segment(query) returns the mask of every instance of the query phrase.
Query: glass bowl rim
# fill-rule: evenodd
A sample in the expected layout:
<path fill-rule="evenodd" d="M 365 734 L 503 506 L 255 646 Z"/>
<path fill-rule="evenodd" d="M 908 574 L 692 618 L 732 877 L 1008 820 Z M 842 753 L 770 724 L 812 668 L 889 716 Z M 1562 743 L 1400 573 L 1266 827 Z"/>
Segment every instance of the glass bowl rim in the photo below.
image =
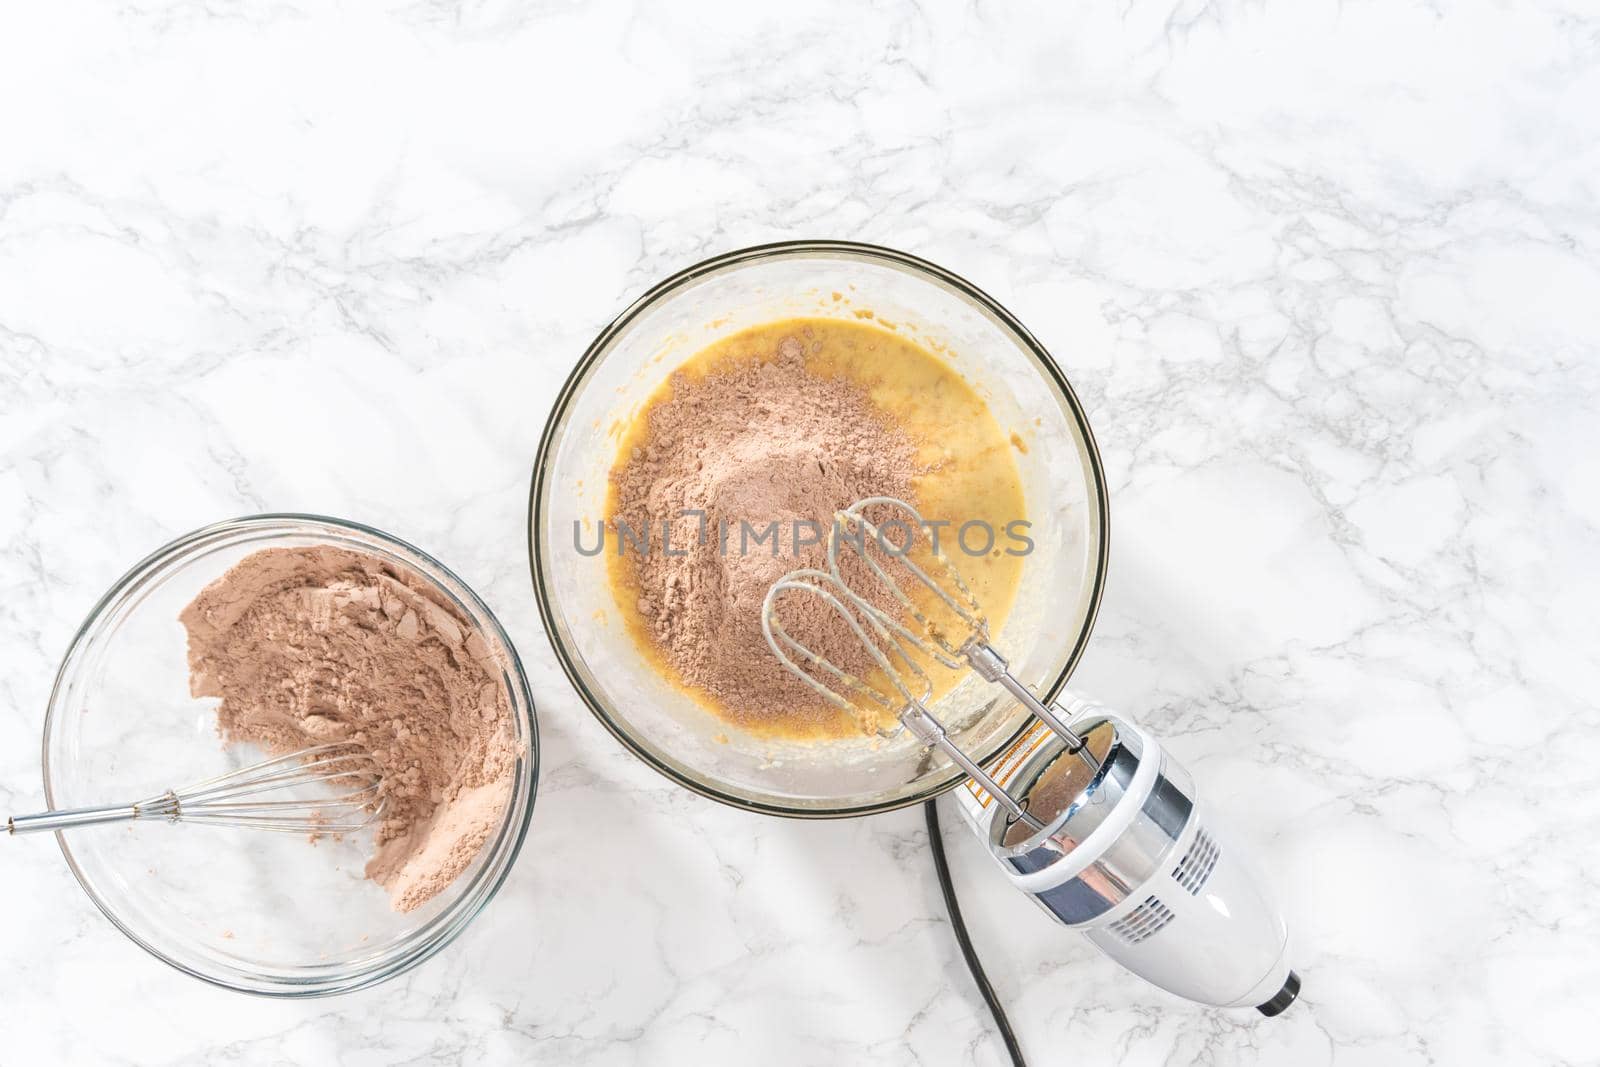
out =
<path fill-rule="evenodd" d="M 570 407 L 595 366 L 622 332 L 655 304 L 704 276 L 764 260 L 818 256 L 849 259 L 884 265 L 922 277 L 968 301 L 1000 325 L 1035 361 L 1042 375 L 1069 410 L 1085 448 L 1099 522 L 1093 577 L 1083 626 L 1055 678 L 1045 688 L 1044 701 L 1054 700 L 1080 661 L 1094 627 L 1104 591 L 1109 552 L 1109 500 L 1101 457 L 1081 402 L 1052 356 L 1015 316 L 991 296 L 964 277 L 914 255 L 888 247 L 846 240 L 790 240 L 750 246 L 707 258 L 673 274 L 649 288 L 598 333 L 561 386 L 541 434 L 531 474 L 528 520 L 529 566 L 537 604 L 546 635 L 567 678 L 588 709 L 619 742 L 657 772 L 700 795 L 740 809 L 788 817 L 815 819 L 855 817 L 894 810 L 929 800 L 957 786 L 967 776 L 957 767 L 906 796 L 827 809 L 803 808 L 746 797 L 690 777 L 655 754 L 612 718 L 602 701 L 584 683 L 575 652 L 565 646 L 542 563 L 549 553 L 543 549 L 542 519 L 546 472 Z M 1030 725 L 1026 718 L 1013 733 L 974 755 L 980 764 L 988 762 L 1016 742 Z"/>
<path fill-rule="evenodd" d="M 47 704 L 41 739 L 41 759 L 46 805 L 55 807 L 50 748 L 59 695 L 69 668 L 83 652 L 105 611 L 164 564 L 192 546 L 233 531 L 257 528 L 289 535 L 298 532 L 315 536 L 316 530 L 296 530 L 291 527 L 321 527 L 352 532 L 371 538 L 402 556 L 410 555 L 455 583 L 507 653 L 511 697 L 521 699 L 527 740 L 525 797 L 513 797 L 522 809 L 519 819 L 514 804 L 495 840 L 485 845 L 496 849 L 474 880 L 468 883 L 444 911 L 397 943 L 389 953 L 369 961 L 307 978 L 266 977 L 243 966 L 225 975 L 203 970 L 177 959 L 130 928 L 94 887 L 74 856 L 63 833 L 54 834 L 68 866 L 83 891 L 113 926 L 146 952 L 180 972 L 220 988 L 273 999 L 307 999 L 347 993 L 377 985 L 422 963 L 453 942 L 495 897 L 514 866 L 527 835 L 535 803 L 540 769 L 537 711 L 519 653 L 495 614 L 468 583 L 429 553 L 396 536 L 357 521 L 313 513 L 267 512 L 240 516 L 211 523 L 174 538 L 135 563 L 96 602 L 78 628 L 60 662 Z M 249 975 L 258 985 L 232 978 L 232 974 Z M 441 583 L 421 567 L 419 571 L 436 587 Z"/>

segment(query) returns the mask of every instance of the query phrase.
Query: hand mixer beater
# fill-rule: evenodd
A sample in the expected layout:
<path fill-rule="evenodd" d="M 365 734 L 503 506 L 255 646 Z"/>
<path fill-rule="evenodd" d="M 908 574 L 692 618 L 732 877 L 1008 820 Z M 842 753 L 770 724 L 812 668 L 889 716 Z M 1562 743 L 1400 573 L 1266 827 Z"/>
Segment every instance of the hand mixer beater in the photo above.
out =
<path fill-rule="evenodd" d="M 899 732 L 883 720 L 888 713 L 923 744 L 942 753 L 971 778 L 956 792 L 963 812 L 1010 880 L 1060 923 L 1080 930 L 1109 957 L 1160 987 L 1191 1000 L 1224 1007 L 1253 1007 L 1274 1016 L 1295 1000 L 1301 983 L 1289 966 L 1286 925 L 1234 841 L 1225 839 L 1214 813 L 1201 806 L 1191 776 L 1147 731 L 1084 700 L 1047 706 L 1010 672 L 1007 660 L 991 646 L 987 618 L 969 586 L 936 544 L 913 557 L 913 541 L 931 527 L 908 502 L 873 496 L 837 513 L 826 544 L 828 569 L 793 570 L 771 585 L 763 605 L 762 626 L 769 647 L 788 670 L 831 704 L 887 736 Z M 1017 743 L 986 768 L 966 754 L 927 705 L 935 689 L 924 663 L 970 670 L 1013 696 L 1035 720 Z M 853 673 L 813 649 L 782 621 L 789 598 L 814 597 L 866 653 L 867 677 Z"/>

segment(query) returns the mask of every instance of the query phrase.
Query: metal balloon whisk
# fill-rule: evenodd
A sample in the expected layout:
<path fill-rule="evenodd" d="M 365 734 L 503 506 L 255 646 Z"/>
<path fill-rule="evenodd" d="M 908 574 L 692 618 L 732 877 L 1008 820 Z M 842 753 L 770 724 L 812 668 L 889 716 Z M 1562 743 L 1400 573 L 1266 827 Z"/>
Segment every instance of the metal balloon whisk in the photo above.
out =
<path fill-rule="evenodd" d="M 891 712 L 918 740 L 942 752 L 1016 817 L 1037 829 L 1043 828 L 1026 809 L 951 740 L 945 727 L 926 707 L 934 686 L 918 656 L 952 669 L 972 668 L 983 680 L 1000 685 L 1066 743 L 1066 749 L 1097 771 L 1098 763 L 1082 739 L 1010 672 L 1008 662 L 990 644 L 987 619 L 977 598 L 945 554 L 933 547 L 922 554 L 939 578 L 911 557 L 912 539 L 929 526 L 911 504 L 893 497 L 870 497 L 837 512 L 826 544 L 828 570 L 804 569 L 789 572 L 771 585 L 764 601 L 761 623 L 769 648 L 792 673 L 830 703 L 859 719 L 864 708 Z M 870 681 L 851 674 L 812 649 L 785 628 L 780 613 L 787 594 L 817 598 L 835 615 L 865 650 L 876 672 Z M 840 568 L 841 546 L 863 562 L 870 579 L 858 574 L 857 586 L 868 580 L 880 586 L 897 611 L 884 610 L 846 579 Z M 903 583 L 916 585 L 931 593 L 947 618 L 935 620 Z M 892 525 L 906 534 L 902 544 L 889 539 L 884 530 Z M 865 516 L 868 508 L 881 518 L 875 523 Z"/>
<path fill-rule="evenodd" d="M 338 834 L 358 831 L 380 817 L 385 805 L 379 762 L 370 754 L 347 744 L 328 744 L 308 748 L 257 763 L 184 787 L 171 789 L 136 802 L 61 810 L 11 817 L 5 825 L 9 834 L 71 829 L 97 824 L 151 819 L 304 834 Z"/>

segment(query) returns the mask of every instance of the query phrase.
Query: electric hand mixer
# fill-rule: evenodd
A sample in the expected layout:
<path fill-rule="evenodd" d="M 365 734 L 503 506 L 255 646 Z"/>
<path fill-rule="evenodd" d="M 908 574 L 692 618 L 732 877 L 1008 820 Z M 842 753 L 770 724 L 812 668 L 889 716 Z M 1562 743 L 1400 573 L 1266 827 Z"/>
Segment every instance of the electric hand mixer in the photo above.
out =
<path fill-rule="evenodd" d="M 788 669 L 831 704 L 856 717 L 887 711 L 923 743 L 942 752 L 973 779 L 959 793 L 967 816 L 1007 876 L 1061 924 L 1080 930 L 1107 955 L 1138 975 L 1179 996 L 1218 1007 L 1255 1007 L 1267 1017 L 1283 1011 L 1299 994 L 1299 978 L 1289 967 L 1286 926 L 1254 871 L 1201 803 L 1190 775 L 1149 733 L 1097 706 L 1079 700 L 1052 709 L 1009 673 L 1007 661 L 991 647 L 984 610 L 944 553 L 927 552 L 937 579 L 910 557 L 910 542 L 886 541 L 885 526 L 912 532 L 929 528 L 915 508 L 899 499 L 875 496 L 838 513 L 827 543 L 828 568 L 792 571 L 770 586 L 763 608 L 762 627 L 770 648 Z M 1038 721 L 987 771 L 963 752 L 927 706 L 935 688 L 919 658 L 953 669 L 969 668 L 1015 697 Z M 781 607 L 789 596 L 814 596 L 856 637 L 872 668 L 865 679 L 820 656 L 783 626 Z M 853 586 L 840 572 L 840 546 L 848 546 L 866 567 Z M 865 580 L 882 588 L 877 604 L 860 586 Z M 913 597 L 905 585 L 921 589 L 933 599 Z M 894 516 L 873 523 L 865 512 Z"/>

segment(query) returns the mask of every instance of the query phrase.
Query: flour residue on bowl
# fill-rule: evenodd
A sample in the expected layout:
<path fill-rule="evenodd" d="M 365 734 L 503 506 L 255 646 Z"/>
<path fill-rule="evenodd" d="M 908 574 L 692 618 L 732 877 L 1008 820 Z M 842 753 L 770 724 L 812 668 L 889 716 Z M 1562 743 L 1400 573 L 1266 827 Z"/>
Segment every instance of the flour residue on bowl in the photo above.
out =
<path fill-rule="evenodd" d="M 469 867 L 505 816 L 518 748 L 498 658 L 469 620 L 416 573 L 370 554 L 326 546 L 258 550 L 211 583 L 184 610 L 192 696 L 220 698 L 217 724 L 226 743 L 254 743 L 276 756 L 320 744 L 348 742 L 372 754 L 381 766 L 385 804 L 366 874 L 385 889 L 395 910 L 412 911 L 437 895 Z"/>

